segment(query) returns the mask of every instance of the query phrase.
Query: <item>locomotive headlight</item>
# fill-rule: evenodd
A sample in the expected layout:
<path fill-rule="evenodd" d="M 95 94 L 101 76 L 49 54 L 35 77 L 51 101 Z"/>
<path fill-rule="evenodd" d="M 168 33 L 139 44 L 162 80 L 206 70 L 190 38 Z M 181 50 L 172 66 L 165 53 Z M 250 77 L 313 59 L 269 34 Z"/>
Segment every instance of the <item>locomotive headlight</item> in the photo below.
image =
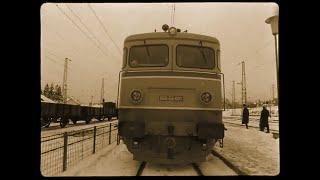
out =
<path fill-rule="evenodd" d="M 172 35 L 176 35 L 177 31 L 178 30 L 174 27 L 170 27 L 169 30 L 169 34 Z"/>
<path fill-rule="evenodd" d="M 133 90 L 130 95 L 131 99 L 134 104 L 137 104 L 141 102 L 143 98 L 142 93 L 142 91 L 140 90 Z"/>
<path fill-rule="evenodd" d="M 203 92 L 202 94 L 201 92 L 200 98 L 201 102 L 204 102 L 202 103 L 207 104 L 211 102 L 213 98 L 212 99 L 212 95 L 208 92 Z"/>

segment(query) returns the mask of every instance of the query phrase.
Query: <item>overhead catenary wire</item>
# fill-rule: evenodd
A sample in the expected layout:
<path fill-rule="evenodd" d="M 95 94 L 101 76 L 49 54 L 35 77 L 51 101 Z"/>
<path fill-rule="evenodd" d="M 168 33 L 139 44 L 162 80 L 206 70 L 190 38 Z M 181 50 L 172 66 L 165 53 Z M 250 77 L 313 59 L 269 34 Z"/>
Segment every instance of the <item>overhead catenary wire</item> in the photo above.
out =
<path fill-rule="evenodd" d="M 50 54 L 60 59 L 62 59 L 62 58 L 51 51 L 50 51 L 46 48 L 45 52 Z"/>
<path fill-rule="evenodd" d="M 175 24 L 174 25 L 175 14 L 175 2 L 173 5 L 173 27 Z"/>
<path fill-rule="evenodd" d="M 121 56 L 121 53 L 122 55 L 121 50 L 110 35 L 104 25 L 100 19 L 97 15 L 95 11 L 89 3 L 87 3 L 88 6 L 91 10 L 95 16 L 102 27 L 107 36 L 109 37 L 115 46 Z"/>
<path fill-rule="evenodd" d="M 50 57 L 47 55 L 45 55 L 45 57 L 58 65 L 64 66 L 64 64 L 60 64 L 60 62 L 63 63 L 60 61 Z M 74 70 L 69 67 L 67 67 L 68 70 L 72 70 L 72 71 Z"/>
<path fill-rule="evenodd" d="M 104 46 L 94 34 L 88 27 L 81 19 L 72 9 L 73 8 L 70 8 L 66 3 L 66 6 L 70 11 L 79 21 L 85 28 L 89 33 L 98 43 L 99 44 L 103 46 Z M 105 49 L 107 49 L 106 47 Z"/>
<path fill-rule="evenodd" d="M 272 41 L 273 43 L 273 39 L 272 39 L 267 42 L 260 48 L 255 51 L 257 55 L 258 54 L 262 51 L 260 50 L 262 50 L 268 47 L 268 46 Z"/>
<path fill-rule="evenodd" d="M 53 31 L 53 34 L 54 32 L 56 36 L 60 38 L 58 39 L 60 39 L 64 42 L 70 42 L 68 41 L 60 34 L 56 31 Z M 73 45 L 71 46 L 66 46 L 70 48 L 69 49 L 68 54 L 70 50 L 71 51 L 73 52 L 73 55 L 78 55 L 79 53 L 76 49 L 72 48 L 76 46 Z M 48 26 L 48 25 L 49 24 L 45 23 L 45 21 L 43 21 L 40 23 L 46 24 L 48 24 L 46 26 Z M 52 30 L 54 28 L 47 28 Z M 70 56 L 69 54 L 68 56 Z"/>
<path fill-rule="evenodd" d="M 68 16 L 56 3 L 57 8 L 62 12 L 64 16 L 68 18 L 72 23 L 73 24 L 78 28 L 76 29 L 78 29 L 92 42 L 93 42 L 94 45 L 99 49 L 100 49 L 103 54 L 107 57 L 109 56 L 106 54 L 105 53 L 100 47 L 101 46 L 97 45 L 95 41 L 87 35 L 87 33 L 82 30 L 70 17 L 71 16 Z"/>
<path fill-rule="evenodd" d="M 62 66 L 64 65 L 59 63 L 59 62 L 52 58 L 47 55 L 45 55 L 46 58 L 59 65 L 63 65 Z"/>
<path fill-rule="evenodd" d="M 80 53 L 75 49 L 70 47 L 75 47 L 73 46 L 67 46 L 71 48 L 69 49 L 73 51 L 73 55 L 79 55 Z M 57 56 L 54 52 L 53 54 L 51 50 L 49 51 L 48 52 L 47 48 L 44 48 L 47 50 L 45 51 L 51 54 L 60 59 L 64 59 L 62 58 L 60 57 L 62 56 Z M 66 42 L 66 40 L 56 31 L 54 31 L 57 36 L 63 41 Z"/>
<path fill-rule="evenodd" d="M 175 10 L 175 4 L 174 2 L 171 6 L 171 18 L 170 16 L 171 20 L 170 18 L 171 24 L 171 26 L 174 26 Z"/>

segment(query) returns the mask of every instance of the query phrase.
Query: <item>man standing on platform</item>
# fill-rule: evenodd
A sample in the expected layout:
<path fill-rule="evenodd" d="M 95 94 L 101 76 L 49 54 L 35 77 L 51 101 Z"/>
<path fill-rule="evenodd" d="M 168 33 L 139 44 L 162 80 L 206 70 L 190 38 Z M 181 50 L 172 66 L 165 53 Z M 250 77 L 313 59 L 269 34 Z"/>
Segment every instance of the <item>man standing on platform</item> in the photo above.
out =
<path fill-rule="evenodd" d="M 260 131 L 264 131 L 265 127 L 267 127 L 267 133 L 269 133 L 269 126 L 268 119 L 270 115 L 269 111 L 267 110 L 266 105 L 263 105 L 263 110 L 261 111 L 260 122 L 259 127 L 260 125 Z"/>
<path fill-rule="evenodd" d="M 247 129 L 248 129 L 249 117 L 249 111 L 246 105 L 247 104 L 243 104 L 244 109 L 243 107 L 242 120 L 242 124 L 245 124 Z"/>

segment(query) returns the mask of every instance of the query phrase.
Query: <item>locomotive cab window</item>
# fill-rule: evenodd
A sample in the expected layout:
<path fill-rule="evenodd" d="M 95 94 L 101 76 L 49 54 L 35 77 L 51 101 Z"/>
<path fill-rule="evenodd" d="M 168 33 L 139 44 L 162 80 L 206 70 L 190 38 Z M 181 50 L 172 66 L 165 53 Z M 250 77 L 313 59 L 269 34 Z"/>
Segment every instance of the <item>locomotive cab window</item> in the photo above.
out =
<path fill-rule="evenodd" d="M 122 66 L 123 68 L 126 67 L 127 61 L 127 48 L 124 48 L 123 51 L 123 65 Z"/>
<path fill-rule="evenodd" d="M 164 45 L 143 45 L 141 46 L 134 46 L 130 48 L 129 57 L 129 65 L 132 67 L 158 67 L 165 66 L 168 64 L 169 60 L 169 51 L 168 46 Z"/>
<path fill-rule="evenodd" d="M 217 66 L 219 70 L 220 72 L 221 70 L 220 57 L 220 50 L 217 50 Z"/>
<path fill-rule="evenodd" d="M 185 45 L 178 45 L 177 48 L 177 64 L 179 67 L 192 68 L 209 69 L 213 69 L 215 65 L 215 55 L 214 50 L 208 47 L 197 46 Z"/>

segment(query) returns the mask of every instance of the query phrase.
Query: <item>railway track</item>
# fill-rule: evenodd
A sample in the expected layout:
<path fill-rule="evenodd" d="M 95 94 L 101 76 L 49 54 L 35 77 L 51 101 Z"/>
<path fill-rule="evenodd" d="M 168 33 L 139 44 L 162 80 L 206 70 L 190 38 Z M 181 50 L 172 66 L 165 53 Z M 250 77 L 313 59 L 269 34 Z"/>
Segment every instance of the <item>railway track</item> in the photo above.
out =
<path fill-rule="evenodd" d="M 142 174 L 146 166 L 147 162 L 142 162 L 139 166 L 138 170 L 136 174 L 136 176 L 142 176 Z M 198 176 L 204 176 L 201 170 L 197 164 L 195 163 L 193 163 L 191 164 L 193 169 L 194 169 Z"/>
<path fill-rule="evenodd" d="M 236 174 L 240 176 L 247 176 L 248 174 L 242 171 L 236 166 L 233 164 L 228 160 L 217 152 L 213 150 L 211 150 L 211 154 L 216 157 L 218 158 L 228 167 Z M 201 169 L 198 164 L 194 163 L 192 163 L 192 165 L 193 169 L 197 172 L 198 176 L 205 176 L 205 175 Z"/>
<path fill-rule="evenodd" d="M 136 174 L 136 176 L 141 176 L 142 173 L 145 168 L 146 164 L 146 163 L 144 160 L 140 165 Z"/>
<path fill-rule="evenodd" d="M 213 151 L 212 149 L 211 154 L 219 159 L 229 168 L 237 175 L 244 176 L 249 175 L 242 171 L 236 166 L 214 150 Z M 196 172 L 197 176 L 206 176 L 204 172 L 206 172 L 201 169 L 201 164 L 195 163 L 191 163 L 192 169 Z M 142 176 L 143 173 L 146 167 L 147 163 L 148 162 L 142 162 L 139 166 L 137 171 L 136 176 Z M 189 167 L 187 166 L 186 168 L 189 168 L 190 166 Z M 170 171 L 172 171 L 171 169 Z"/>
<path fill-rule="evenodd" d="M 198 165 L 199 164 L 193 163 L 192 162 L 192 166 L 193 168 L 196 172 L 198 176 L 204 176 L 203 172 L 201 170 Z"/>
<path fill-rule="evenodd" d="M 217 152 L 213 150 L 211 150 L 211 154 L 217 157 L 221 160 L 231 169 L 238 175 L 249 175 L 239 169 L 238 167 L 233 164 Z"/>

